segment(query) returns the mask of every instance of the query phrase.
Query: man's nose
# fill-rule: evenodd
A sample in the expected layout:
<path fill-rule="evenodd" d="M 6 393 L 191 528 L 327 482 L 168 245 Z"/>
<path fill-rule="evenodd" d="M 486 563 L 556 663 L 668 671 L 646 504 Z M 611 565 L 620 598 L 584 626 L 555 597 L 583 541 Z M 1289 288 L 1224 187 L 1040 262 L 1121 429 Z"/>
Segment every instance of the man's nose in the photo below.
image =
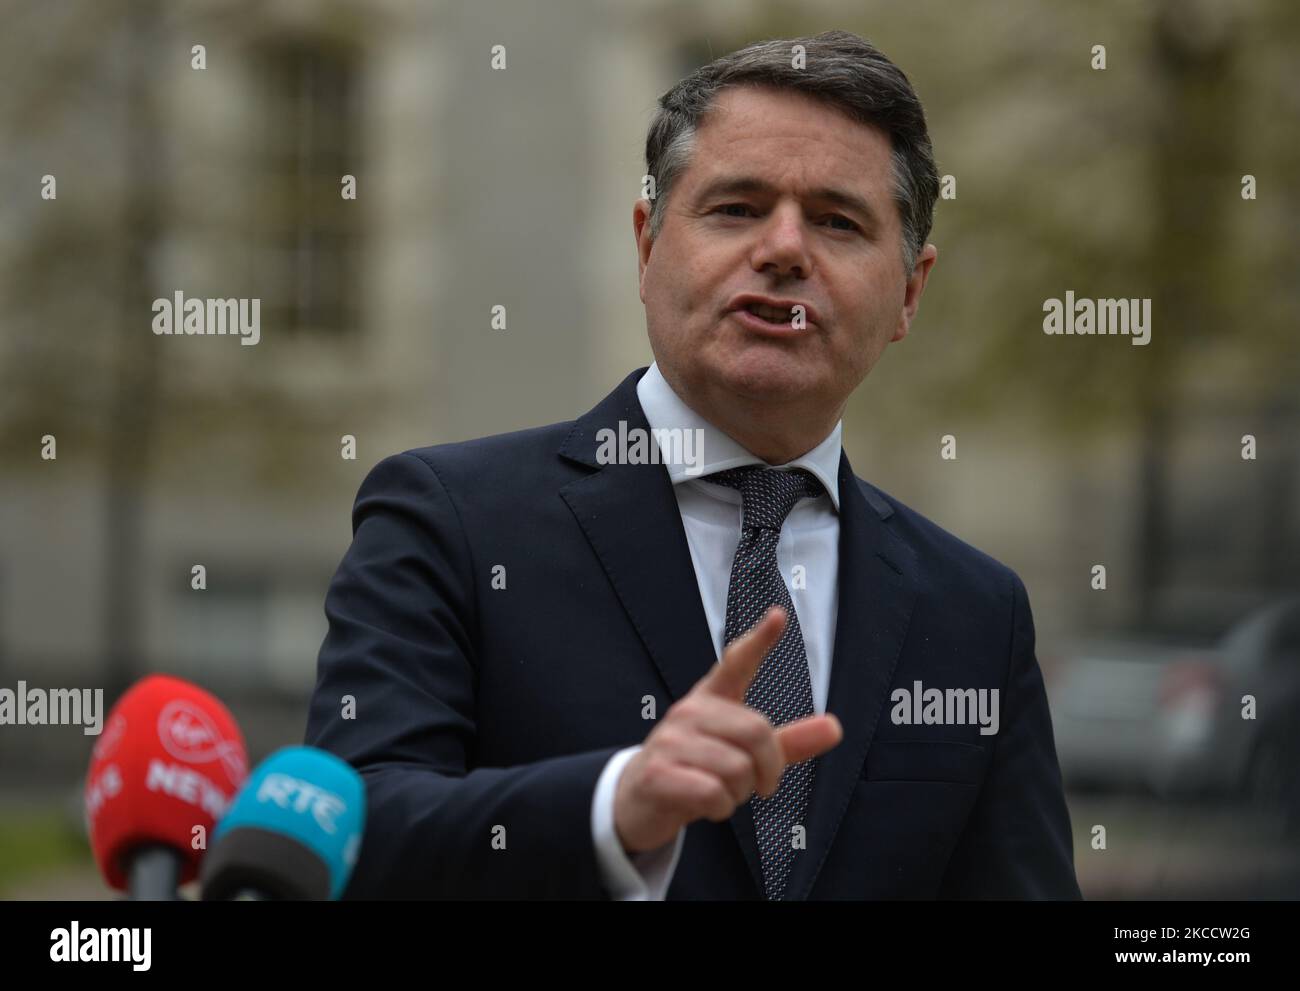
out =
<path fill-rule="evenodd" d="M 760 272 L 770 267 L 780 274 L 790 274 L 805 278 L 811 274 L 811 257 L 808 248 L 808 234 L 801 211 L 795 206 L 782 206 L 774 210 L 761 224 L 758 231 L 758 239 L 753 252 L 753 267 Z"/>

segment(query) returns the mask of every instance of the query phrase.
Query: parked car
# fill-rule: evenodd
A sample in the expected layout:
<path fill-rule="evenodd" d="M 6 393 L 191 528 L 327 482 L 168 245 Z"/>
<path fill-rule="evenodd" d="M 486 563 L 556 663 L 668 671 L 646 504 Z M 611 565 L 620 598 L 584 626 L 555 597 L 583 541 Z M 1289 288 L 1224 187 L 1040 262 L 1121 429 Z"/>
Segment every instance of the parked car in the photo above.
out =
<path fill-rule="evenodd" d="M 1134 786 L 1146 788 L 1161 796 L 1242 796 L 1281 812 L 1291 824 L 1300 824 L 1300 597 L 1277 601 L 1248 615 L 1213 643 L 1201 646 L 1139 639 L 1096 640 L 1069 648 L 1056 659 L 1055 676 L 1049 684 L 1058 754 L 1067 785 L 1112 788 Z"/>

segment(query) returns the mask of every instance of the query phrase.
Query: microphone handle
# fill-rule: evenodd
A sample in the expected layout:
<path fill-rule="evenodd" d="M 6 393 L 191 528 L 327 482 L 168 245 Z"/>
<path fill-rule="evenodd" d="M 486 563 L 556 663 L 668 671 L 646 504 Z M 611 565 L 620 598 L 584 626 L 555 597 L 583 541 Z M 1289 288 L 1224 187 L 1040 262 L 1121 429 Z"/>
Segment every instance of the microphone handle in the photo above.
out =
<path fill-rule="evenodd" d="M 128 875 L 128 899 L 135 901 L 179 901 L 178 886 L 182 863 L 180 855 L 172 848 L 160 845 L 149 845 L 138 848 L 133 854 Z"/>

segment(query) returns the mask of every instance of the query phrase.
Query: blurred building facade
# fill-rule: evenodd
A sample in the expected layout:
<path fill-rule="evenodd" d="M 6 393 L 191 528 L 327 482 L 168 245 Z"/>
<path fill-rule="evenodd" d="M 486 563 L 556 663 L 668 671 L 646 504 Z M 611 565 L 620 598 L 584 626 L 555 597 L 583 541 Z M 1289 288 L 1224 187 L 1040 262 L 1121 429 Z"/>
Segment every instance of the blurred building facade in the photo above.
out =
<path fill-rule="evenodd" d="M 1041 231 L 990 229 L 988 214 L 1009 190 L 1007 147 L 1036 148 L 1034 96 L 1014 87 L 1018 23 L 991 17 L 985 49 L 946 69 L 931 43 L 943 23 L 858 4 L 684 6 L 669 2 L 520 4 L 205 0 L 193 3 L 55 3 L 31 5 L 9 19 L 5 40 L 3 272 L 3 499 L 0 503 L 0 684 L 116 688 L 151 670 L 187 676 L 230 699 L 256 753 L 300 738 L 324 624 L 324 590 L 350 539 L 349 507 L 370 466 L 398 450 L 576 417 L 650 356 L 637 289 L 631 210 L 642 184 L 644 131 L 659 94 L 702 60 L 755 38 L 844 27 L 871 37 L 908 72 L 928 107 L 941 172 L 958 175 L 958 200 L 938 204 L 940 259 L 912 336 L 889 353 L 850 405 L 844 441 L 856 472 L 1019 571 L 1029 587 L 1041 639 L 1134 623 L 1134 586 L 1154 573 L 1160 597 L 1141 621 L 1201 636 L 1300 580 L 1300 377 L 1293 354 L 1269 351 L 1270 380 L 1240 357 L 1300 312 L 1295 290 L 1271 270 L 1254 272 L 1260 308 L 1170 363 L 1155 467 L 1134 418 L 1103 394 L 1081 394 L 1076 416 L 1103 424 L 1076 436 L 1057 426 L 1022 388 L 1044 362 L 1086 366 L 1096 352 L 1028 358 L 968 400 L 953 383 L 988 375 L 974 354 L 985 334 L 1016 323 L 1028 350 L 1046 353 L 1038 303 L 1065 285 L 1035 259 L 1052 248 Z M 152 335 L 150 301 L 180 290 L 190 297 L 261 298 L 261 341 Z M 1296 247 L 1275 190 L 1297 150 L 1252 129 L 1256 169 L 1275 183 L 1254 217 L 1225 219 L 1223 238 L 1285 255 Z M 0 745 L 0 768 L 73 769 L 86 759 L 84 739 L 46 731 Z M 1159 211 L 1127 225 L 1126 204 L 1079 238 L 1150 241 Z M 1084 51 L 1095 30 L 1060 14 L 1050 44 Z M 1115 76 L 1141 86 L 1136 45 L 1114 40 Z M 1144 208 L 1151 183 L 1131 187 L 1127 164 L 1106 185 Z M 1153 476 L 1160 494 L 1156 550 L 1142 540 Z M 1135 250 L 1132 277 L 1112 294 L 1149 295 Z M 981 80 L 981 106 L 964 103 L 961 71 Z M 1090 589 L 1090 566 L 1104 561 L 1111 579 L 1105 594 Z M 1258 434 L 1259 462 L 1236 455 L 1245 433 Z M 942 435 L 957 436 L 958 461 L 939 459 Z M 57 177 L 57 200 L 38 198 L 42 175 Z M 39 457 L 45 434 L 57 437 L 57 461 Z M 342 176 L 356 176 L 356 201 L 339 196 Z M 207 589 L 191 588 L 193 565 L 205 565 Z M 343 436 L 356 437 L 356 460 L 340 457 Z M 504 46 L 506 69 L 491 68 L 494 45 Z M 506 329 L 491 326 L 495 305 L 505 306 Z M 1052 173 L 1051 157 L 1017 166 Z M 1068 190 L 1053 208 L 1074 210 Z M 1252 267 L 1246 250 L 1228 266 Z M 1094 272 L 1079 261 L 1077 286 Z"/>

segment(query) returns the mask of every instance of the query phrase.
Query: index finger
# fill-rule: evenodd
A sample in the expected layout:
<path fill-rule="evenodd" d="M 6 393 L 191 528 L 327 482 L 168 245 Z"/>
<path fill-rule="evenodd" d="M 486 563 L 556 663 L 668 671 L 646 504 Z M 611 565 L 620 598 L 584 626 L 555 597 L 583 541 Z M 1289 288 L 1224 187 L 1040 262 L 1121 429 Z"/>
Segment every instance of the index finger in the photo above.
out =
<path fill-rule="evenodd" d="M 743 702 L 747 688 L 767 655 L 780 639 L 786 625 L 786 613 L 783 607 L 774 604 L 751 629 L 726 647 L 719 662 L 699 683 L 702 691 L 737 701 Z"/>

